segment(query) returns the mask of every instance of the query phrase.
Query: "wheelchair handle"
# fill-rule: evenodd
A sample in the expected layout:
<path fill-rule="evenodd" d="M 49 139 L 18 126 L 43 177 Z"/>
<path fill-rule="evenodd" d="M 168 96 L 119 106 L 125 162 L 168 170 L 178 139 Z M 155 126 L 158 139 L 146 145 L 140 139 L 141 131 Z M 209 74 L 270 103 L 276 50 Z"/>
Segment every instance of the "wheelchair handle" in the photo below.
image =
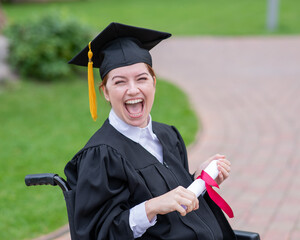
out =
<path fill-rule="evenodd" d="M 57 174 L 45 173 L 41 174 L 34 174 L 26 175 L 25 178 L 25 183 L 27 186 L 46 185 L 50 185 L 54 186 L 58 185 L 62 190 L 63 191 L 67 191 L 71 190 L 71 189 L 66 181 Z"/>

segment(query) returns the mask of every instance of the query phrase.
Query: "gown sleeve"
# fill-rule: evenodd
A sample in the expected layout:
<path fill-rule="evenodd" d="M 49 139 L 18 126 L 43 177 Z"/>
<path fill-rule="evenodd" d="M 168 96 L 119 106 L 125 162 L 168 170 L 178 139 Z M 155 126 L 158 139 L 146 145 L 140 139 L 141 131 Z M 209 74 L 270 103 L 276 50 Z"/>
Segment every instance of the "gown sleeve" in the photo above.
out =
<path fill-rule="evenodd" d="M 66 165 L 65 171 L 69 184 L 75 192 L 74 223 L 75 232 L 79 240 L 91 240 L 95 239 L 100 240 L 104 239 L 108 240 L 121 239 L 134 239 L 132 230 L 129 225 L 129 212 L 130 208 L 129 203 L 130 192 L 128 180 L 128 175 L 132 170 L 117 151 L 105 145 L 95 147 L 91 147 L 80 152 Z"/>

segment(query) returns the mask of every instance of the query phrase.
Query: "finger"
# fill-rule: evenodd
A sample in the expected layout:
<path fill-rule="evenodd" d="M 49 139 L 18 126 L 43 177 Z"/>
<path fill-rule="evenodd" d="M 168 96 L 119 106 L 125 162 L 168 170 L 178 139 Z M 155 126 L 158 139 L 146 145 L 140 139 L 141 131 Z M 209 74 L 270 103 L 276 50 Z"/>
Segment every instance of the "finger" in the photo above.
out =
<path fill-rule="evenodd" d="M 192 211 L 194 208 L 194 203 L 191 201 L 187 199 L 181 199 L 180 202 L 181 204 L 180 205 L 185 207 L 183 207 L 187 213 Z"/>
<path fill-rule="evenodd" d="M 221 159 L 225 159 L 226 157 L 226 156 L 221 154 L 217 154 L 213 156 L 213 159 L 216 160 Z"/>
<path fill-rule="evenodd" d="M 198 208 L 198 204 L 199 204 L 198 200 L 195 194 L 191 191 L 184 188 L 183 189 L 179 188 L 177 191 L 177 193 L 175 196 L 175 200 L 181 205 L 185 206 L 185 209 L 188 213 L 196 208 Z"/>
<path fill-rule="evenodd" d="M 195 201 L 191 203 L 188 205 L 181 204 L 181 207 L 183 207 L 187 214 L 188 213 L 198 209 L 199 207 L 199 202 L 197 198 L 197 201 Z"/>
<path fill-rule="evenodd" d="M 185 206 L 184 207 L 187 212 L 190 212 L 195 209 L 198 203 L 197 204 L 198 200 L 195 194 L 191 192 L 193 194 L 182 195 L 184 196 L 177 195 L 176 194 L 175 199 L 181 206 Z"/>
<path fill-rule="evenodd" d="M 179 212 L 182 216 L 185 216 L 187 213 L 186 207 L 187 208 L 185 205 L 177 204 L 175 208 L 175 210 Z"/>
<path fill-rule="evenodd" d="M 185 209 L 188 213 L 196 208 L 198 199 L 197 198 L 195 194 L 189 190 L 185 189 L 175 194 L 174 199 L 181 205 L 185 206 Z"/>
<path fill-rule="evenodd" d="M 192 210 L 197 210 L 199 207 L 199 200 L 197 198 L 194 209 Z"/>
<path fill-rule="evenodd" d="M 227 178 L 229 175 L 230 169 L 229 171 L 225 168 L 223 168 L 222 165 L 219 169 L 219 174 L 222 174 L 223 180 Z"/>
<path fill-rule="evenodd" d="M 226 165 L 231 166 L 231 162 L 227 159 L 225 158 L 221 158 L 223 159 L 219 159 L 219 162 L 226 164 Z"/>
<path fill-rule="evenodd" d="M 180 216 L 185 216 L 187 213 L 185 209 L 180 206 L 179 205 L 178 209 L 175 209 L 182 215 Z"/>
<path fill-rule="evenodd" d="M 220 171 L 222 167 L 223 168 L 228 172 L 232 171 L 231 170 L 230 164 L 227 163 L 229 162 L 230 163 L 228 160 L 226 161 L 219 161 L 218 164 L 218 168 Z"/>
<path fill-rule="evenodd" d="M 218 177 L 216 179 L 217 184 L 220 185 L 224 180 L 223 174 L 220 172 L 219 171 Z"/>
<path fill-rule="evenodd" d="M 228 174 L 231 170 L 230 166 L 229 166 L 225 164 L 218 164 L 218 170 L 222 172 L 227 172 Z"/>

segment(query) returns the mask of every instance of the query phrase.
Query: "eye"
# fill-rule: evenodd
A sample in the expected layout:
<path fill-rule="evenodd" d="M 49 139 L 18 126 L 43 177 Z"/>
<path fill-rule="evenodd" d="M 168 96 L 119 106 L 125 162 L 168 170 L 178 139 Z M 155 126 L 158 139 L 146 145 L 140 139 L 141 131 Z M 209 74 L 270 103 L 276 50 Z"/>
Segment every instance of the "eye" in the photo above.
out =
<path fill-rule="evenodd" d="M 121 84 L 125 82 L 124 80 L 117 80 L 116 82 L 115 80 L 115 85 L 117 85 Z"/>
<path fill-rule="evenodd" d="M 142 77 L 137 79 L 139 80 L 137 81 L 142 81 L 147 80 L 147 77 Z"/>

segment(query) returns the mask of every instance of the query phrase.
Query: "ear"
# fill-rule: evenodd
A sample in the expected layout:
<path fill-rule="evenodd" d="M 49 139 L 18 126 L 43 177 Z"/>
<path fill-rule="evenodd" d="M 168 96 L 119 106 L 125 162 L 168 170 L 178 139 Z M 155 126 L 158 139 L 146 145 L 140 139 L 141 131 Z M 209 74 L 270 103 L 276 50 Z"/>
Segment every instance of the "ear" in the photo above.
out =
<path fill-rule="evenodd" d="M 101 87 L 101 88 L 104 94 L 105 99 L 109 102 L 110 102 L 110 100 L 108 92 L 106 87 L 104 86 Z"/>
<path fill-rule="evenodd" d="M 157 77 L 153 76 L 154 83 L 154 87 L 156 87 L 156 78 Z"/>

